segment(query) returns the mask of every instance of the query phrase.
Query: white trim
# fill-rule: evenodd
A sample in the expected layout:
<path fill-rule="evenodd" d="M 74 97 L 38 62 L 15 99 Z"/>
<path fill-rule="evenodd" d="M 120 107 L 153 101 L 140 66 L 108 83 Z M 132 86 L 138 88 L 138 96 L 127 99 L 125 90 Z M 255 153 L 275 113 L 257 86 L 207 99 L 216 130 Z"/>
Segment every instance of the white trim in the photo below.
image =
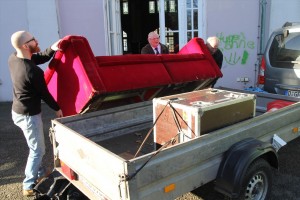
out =
<path fill-rule="evenodd" d="M 116 42 L 114 44 L 114 48 L 117 50 L 114 53 L 114 55 L 121 55 L 123 54 L 122 43 L 122 39 L 121 22 L 121 15 L 120 4 L 120 0 L 115 0 L 114 5 L 115 16 L 114 33 L 114 38 Z"/>
<path fill-rule="evenodd" d="M 198 0 L 198 31 L 198 36 L 201 38 L 206 39 L 207 35 L 207 12 L 206 14 L 207 6 L 207 0 Z"/>
<path fill-rule="evenodd" d="M 178 23 L 179 33 L 179 48 L 182 48 L 187 42 L 187 28 L 186 24 L 187 20 L 186 3 L 186 0 L 178 0 L 178 8 L 181 8 L 179 9 L 178 10 Z"/>
<path fill-rule="evenodd" d="M 60 0 L 55 0 L 55 6 L 57 25 L 58 34 L 59 38 L 62 38 L 61 29 L 60 14 L 60 12 L 59 7 L 60 9 L 58 2 Z"/>
<path fill-rule="evenodd" d="M 104 0 L 103 2 L 104 18 L 104 29 L 106 30 L 106 34 L 104 34 L 105 36 L 105 44 L 106 48 L 105 53 L 107 55 L 109 55 L 111 51 L 110 41 L 109 26 L 110 19 L 109 18 L 109 12 L 108 1 L 111 1 L 109 0 Z"/>
<path fill-rule="evenodd" d="M 104 14 L 106 35 L 105 37 L 106 51 L 106 55 L 123 55 L 122 44 L 121 21 L 120 10 L 120 1 L 118 0 L 104 0 L 104 10 L 105 14 Z"/>
<path fill-rule="evenodd" d="M 166 36 L 165 29 L 165 13 L 164 9 L 165 7 L 165 3 L 164 5 L 165 0 L 159 0 L 159 20 L 160 34 L 159 32 L 160 36 L 160 39 L 161 43 L 165 44 L 166 40 L 165 42 L 165 34 Z"/>

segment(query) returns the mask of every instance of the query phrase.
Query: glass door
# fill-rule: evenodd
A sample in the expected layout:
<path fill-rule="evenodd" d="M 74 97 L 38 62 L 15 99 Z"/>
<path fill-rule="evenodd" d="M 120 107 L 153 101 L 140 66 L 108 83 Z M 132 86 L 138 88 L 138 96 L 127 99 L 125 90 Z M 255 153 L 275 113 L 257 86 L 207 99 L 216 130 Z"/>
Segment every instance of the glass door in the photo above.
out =
<path fill-rule="evenodd" d="M 205 6 L 206 0 L 119 0 L 111 0 L 113 1 L 106 0 L 108 5 L 108 9 L 111 13 L 107 16 L 110 18 L 108 23 L 109 31 L 110 48 L 117 48 L 121 47 L 120 51 L 124 54 L 139 54 L 142 47 L 148 43 L 147 38 L 149 32 L 156 31 L 159 33 L 162 43 L 168 46 L 170 53 L 176 53 L 191 39 L 195 37 L 200 37 L 205 38 L 206 20 L 204 19 L 205 15 Z M 110 50 L 113 54 L 119 52 L 119 51 Z M 118 2 L 120 8 L 115 7 Z M 119 25 L 116 20 L 120 18 Z M 118 29 L 120 27 L 120 32 Z"/>
<path fill-rule="evenodd" d="M 162 41 L 169 45 L 170 52 L 176 53 L 182 47 L 190 40 L 195 37 L 205 38 L 206 24 L 205 15 L 205 0 L 158 0 L 160 1 L 159 5 L 164 4 L 164 11 L 160 10 L 160 27 L 161 31 L 160 35 L 165 37 Z"/>

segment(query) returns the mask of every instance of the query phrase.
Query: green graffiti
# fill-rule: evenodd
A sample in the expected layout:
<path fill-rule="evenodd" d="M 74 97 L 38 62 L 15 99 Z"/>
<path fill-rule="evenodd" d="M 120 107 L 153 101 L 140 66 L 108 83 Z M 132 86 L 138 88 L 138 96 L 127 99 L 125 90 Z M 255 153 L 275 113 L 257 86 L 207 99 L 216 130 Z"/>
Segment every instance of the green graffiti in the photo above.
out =
<path fill-rule="evenodd" d="M 245 34 L 241 32 L 240 34 L 234 34 L 226 36 L 222 32 L 217 34 L 218 39 L 219 38 L 220 42 L 219 47 L 220 49 L 223 53 L 225 62 L 228 64 L 233 65 L 239 64 L 244 65 L 248 62 L 249 54 L 247 50 L 256 48 L 255 47 L 255 42 L 253 41 L 247 41 Z M 242 55 L 240 55 L 243 48 Z"/>
<path fill-rule="evenodd" d="M 224 56 L 224 60 L 227 61 L 225 62 L 231 65 L 234 65 L 238 63 L 241 58 L 239 55 L 238 57 L 235 51 L 234 53 L 230 53 L 230 56 Z"/>
<path fill-rule="evenodd" d="M 246 64 L 246 63 L 248 59 L 249 53 L 248 52 L 244 50 L 242 58 L 241 64 L 244 64 L 242 65 Z"/>
<path fill-rule="evenodd" d="M 255 43 L 253 41 L 249 41 L 247 44 L 248 48 L 253 49 L 255 48 Z"/>

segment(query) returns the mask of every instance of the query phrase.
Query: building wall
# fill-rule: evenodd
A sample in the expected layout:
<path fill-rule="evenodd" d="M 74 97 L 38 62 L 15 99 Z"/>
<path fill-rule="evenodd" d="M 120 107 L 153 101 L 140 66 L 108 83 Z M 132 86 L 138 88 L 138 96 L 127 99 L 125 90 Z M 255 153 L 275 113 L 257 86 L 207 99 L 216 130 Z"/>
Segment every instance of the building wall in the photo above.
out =
<path fill-rule="evenodd" d="M 10 54 L 15 51 L 11 45 L 10 39 L 12 34 L 13 33 L 20 30 L 26 30 L 30 32 L 38 39 L 41 49 L 45 49 L 53 43 L 58 40 L 58 29 L 56 17 L 55 2 L 54 0 L 0 0 L 0 25 L 1 29 L 0 34 L 0 42 L 1 46 L 0 51 L 0 101 L 12 101 L 12 86 L 7 62 Z M 45 69 L 46 65 L 40 65 L 41 68 Z"/>
<path fill-rule="evenodd" d="M 280 0 L 268 0 L 267 2 L 270 6 L 270 14 L 269 25 L 268 34 L 266 34 L 266 35 L 270 36 L 273 30 L 274 30 L 283 26 L 282 25 L 286 22 L 300 22 L 300 16 L 299 12 L 300 6 L 300 1 L 298 0 L 288 0 L 284 1 Z"/>
<path fill-rule="evenodd" d="M 84 1 L 80 0 L 57 0 L 58 15 L 59 29 L 61 38 L 67 35 L 82 35 L 87 38 L 93 51 L 95 55 L 106 55 L 106 49 L 105 40 L 106 34 L 105 30 L 104 11 L 103 0 L 88 0 Z"/>
<path fill-rule="evenodd" d="M 0 0 L 0 26 L 2 27 L 0 33 L 0 42 L 1 46 L 0 51 L 0 102 L 12 100 L 12 85 L 9 73 L 8 65 L 7 61 L 10 54 L 15 51 L 11 45 L 10 40 L 11 34 L 20 30 L 26 30 L 32 33 L 37 39 L 42 50 L 48 47 L 60 38 L 70 34 L 75 35 L 84 35 L 89 41 L 95 55 L 106 55 L 104 15 L 103 9 L 103 0 L 89 0 L 85 1 L 77 0 Z M 43 65 L 39 65 L 42 69 L 46 69 L 48 62 Z"/>
<path fill-rule="evenodd" d="M 246 87 L 253 86 L 255 82 L 255 72 L 257 60 L 258 29 L 259 15 L 259 1 L 235 0 L 209 0 L 207 3 L 207 36 L 216 35 L 220 40 L 220 44 L 219 46 L 222 51 L 224 56 L 222 70 L 223 78 L 219 79 L 216 86 L 220 86 L 234 88 L 242 89 Z M 246 77 L 249 81 L 247 82 L 238 81 Z"/>

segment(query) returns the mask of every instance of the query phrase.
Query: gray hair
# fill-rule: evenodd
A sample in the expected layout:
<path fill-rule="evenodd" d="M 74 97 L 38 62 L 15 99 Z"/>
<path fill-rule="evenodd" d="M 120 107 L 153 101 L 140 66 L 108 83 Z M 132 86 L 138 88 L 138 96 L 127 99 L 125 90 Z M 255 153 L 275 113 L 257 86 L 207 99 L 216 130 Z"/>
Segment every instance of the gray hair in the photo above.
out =
<path fill-rule="evenodd" d="M 148 39 L 151 38 L 159 37 L 159 34 L 157 32 L 153 31 L 154 32 L 150 32 L 148 35 Z"/>

